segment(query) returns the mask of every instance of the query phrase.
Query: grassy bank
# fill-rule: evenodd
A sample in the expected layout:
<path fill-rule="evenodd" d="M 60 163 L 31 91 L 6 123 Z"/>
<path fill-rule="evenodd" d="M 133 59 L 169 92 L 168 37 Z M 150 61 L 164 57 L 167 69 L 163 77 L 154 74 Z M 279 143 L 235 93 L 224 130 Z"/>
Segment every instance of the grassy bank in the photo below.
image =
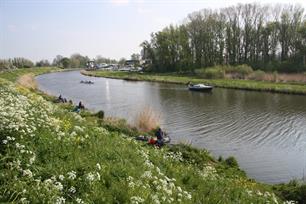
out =
<path fill-rule="evenodd" d="M 258 183 L 250 179 L 240 170 L 233 158 L 218 162 L 213 159 L 207 151 L 195 149 L 188 146 L 180 145 L 158 149 L 133 139 L 138 134 L 137 130 L 129 128 L 124 122 L 118 122 L 101 119 L 86 111 L 79 114 L 71 112 L 72 106 L 64 104 L 55 104 L 50 101 L 50 97 L 37 91 L 31 90 L 12 82 L 33 70 L 27 69 L 18 71 L 9 75 L 4 73 L 0 74 L 0 185 L 0 202 L 29 203 L 279 203 L 283 201 L 274 194 L 271 186 Z M 35 70 L 34 74 L 45 73 L 46 69 Z"/>
<path fill-rule="evenodd" d="M 197 76 L 180 76 L 173 74 L 156 74 L 146 73 L 124 72 L 120 72 L 98 71 L 82 71 L 82 74 L 90 76 L 103 77 L 130 80 L 152 81 L 155 82 L 166 82 L 171 83 L 186 84 L 190 81 L 195 84 L 198 83 L 203 83 L 215 86 L 216 87 L 238 89 L 244 90 L 261 91 L 265 91 L 277 93 L 295 94 L 299 94 L 306 95 L 306 84 L 286 83 L 280 83 L 261 81 L 250 80 L 228 79 L 203 79 Z"/>

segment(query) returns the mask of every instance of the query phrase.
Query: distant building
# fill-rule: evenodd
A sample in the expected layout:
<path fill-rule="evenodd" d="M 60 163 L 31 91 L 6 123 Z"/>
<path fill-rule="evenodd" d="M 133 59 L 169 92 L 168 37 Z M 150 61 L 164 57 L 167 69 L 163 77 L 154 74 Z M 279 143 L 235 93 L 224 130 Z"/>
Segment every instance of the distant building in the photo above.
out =
<path fill-rule="evenodd" d="M 124 65 L 127 66 L 135 66 L 140 64 L 140 61 L 138 60 L 126 60 Z"/>

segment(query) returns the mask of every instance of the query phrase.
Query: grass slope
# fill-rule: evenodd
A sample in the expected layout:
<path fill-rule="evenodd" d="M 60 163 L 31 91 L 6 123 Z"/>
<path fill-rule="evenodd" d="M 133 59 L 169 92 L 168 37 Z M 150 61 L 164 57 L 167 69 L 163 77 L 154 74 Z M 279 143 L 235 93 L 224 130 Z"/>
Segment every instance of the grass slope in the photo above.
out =
<path fill-rule="evenodd" d="M 195 84 L 198 83 L 203 83 L 223 88 L 227 88 L 247 90 L 262 91 L 266 91 L 278 93 L 297 94 L 306 94 L 306 84 L 301 84 L 279 83 L 259 81 L 248 80 L 228 79 L 202 79 L 196 76 L 180 76 L 173 74 L 159 74 L 143 73 L 143 74 L 132 72 L 121 72 L 99 71 L 81 71 L 84 75 L 100 77 L 117 78 L 117 79 L 136 80 L 148 81 L 161 82 L 166 82 L 171 83 L 186 84 L 190 81 Z"/>
<path fill-rule="evenodd" d="M 281 203 L 280 199 L 275 196 L 269 185 L 261 184 L 249 179 L 245 175 L 235 164 L 232 159 L 222 162 L 215 161 L 208 152 L 181 145 L 157 149 L 142 142 L 135 141 L 132 136 L 138 133 L 134 131 L 128 131 L 124 125 L 114 125 L 85 112 L 80 115 L 70 111 L 72 107 L 62 104 L 53 104 L 41 93 L 27 89 L 7 80 L 13 80 L 26 73 L 33 71 L 28 69 L 8 74 L 2 73 L 0 79 L 0 202 L 29 203 L 169 203 Z M 34 73 L 43 73 L 47 71 L 42 69 Z"/>

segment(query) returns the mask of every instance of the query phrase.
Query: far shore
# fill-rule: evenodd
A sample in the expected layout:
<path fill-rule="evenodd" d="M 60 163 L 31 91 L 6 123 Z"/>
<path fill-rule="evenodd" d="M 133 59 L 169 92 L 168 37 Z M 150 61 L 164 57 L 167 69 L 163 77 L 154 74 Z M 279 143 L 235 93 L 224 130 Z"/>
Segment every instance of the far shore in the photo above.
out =
<path fill-rule="evenodd" d="M 214 87 L 236 89 L 254 91 L 260 91 L 276 93 L 292 94 L 301 95 L 306 95 L 306 84 L 302 83 L 279 82 L 257 81 L 253 80 L 231 79 L 205 79 L 195 75 L 187 76 L 171 73 L 144 73 L 130 72 L 108 71 L 90 71 L 82 70 L 81 74 L 88 76 L 99 77 L 104 77 L 108 78 L 129 80 L 138 81 L 143 81 L 160 82 L 167 83 L 186 84 L 189 82 L 195 83 L 193 84 L 202 83 L 214 86 Z"/>

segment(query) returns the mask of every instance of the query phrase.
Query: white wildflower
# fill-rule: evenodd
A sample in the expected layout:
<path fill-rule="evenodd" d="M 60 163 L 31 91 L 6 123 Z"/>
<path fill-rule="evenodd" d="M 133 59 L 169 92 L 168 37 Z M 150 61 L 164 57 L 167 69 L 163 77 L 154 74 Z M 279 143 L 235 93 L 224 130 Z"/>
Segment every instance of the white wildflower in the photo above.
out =
<path fill-rule="evenodd" d="M 63 185 L 59 182 L 55 182 L 55 184 L 54 185 L 57 190 L 62 191 L 63 189 Z"/>
<path fill-rule="evenodd" d="M 65 179 L 64 175 L 59 175 L 59 180 L 63 181 Z"/>
<path fill-rule="evenodd" d="M 71 186 L 68 191 L 71 193 L 74 193 L 72 194 L 76 193 L 76 188 L 73 186 Z"/>
<path fill-rule="evenodd" d="M 29 162 L 31 163 L 29 164 L 33 164 L 35 162 L 36 158 L 35 154 L 34 156 L 30 158 Z"/>
<path fill-rule="evenodd" d="M 131 203 L 133 204 L 137 204 L 145 202 L 144 201 L 144 199 L 138 196 L 132 196 L 131 199 Z"/>
<path fill-rule="evenodd" d="M 67 174 L 69 179 L 70 179 L 74 180 L 76 177 L 76 172 L 74 171 L 69 172 Z"/>
<path fill-rule="evenodd" d="M 64 204 L 66 200 L 65 198 L 61 197 L 57 197 L 56 202 L 54 203 L 59 204 Z"/>
<path fill-rule="evenodd" d="M 95 179 L 95 175 L 94 174 L 90 172 L 90 173 L 87 174 L 86 179 L 90 181 L 94 181 Z"/>
<path fill-rule="evenodd" d="M 97 163 L 96 166 L 98 170 L 101 170 L 101 167 L 99 163 Z"/>
<path fill-rule="evenodd" d="M 76 201 L 76 203 L 80 204 L 84 204 L 83 200 L 79 198 L 77 198 Z"/>
<path fill-rule="evenodd" d="M 24 197 L 20 199 L 20 201 L 22 204 L 26 204 L 31 203 L 27 200 L 28 199 Z"/>
<path fill-rule="evenodd" d="M 145 171 L 141 177 L 144 178 L 148 178 L 148 179 L 152 178 L 152 174 L 151 171 Z"/>
<path fill-rule="evenodd" d="M 34 176 L 33 175 L 31 171 L 32 170 L 27 169 L 25 170 L 23 170 L 23 176 L 30 177 L 30 178 Z"/>

